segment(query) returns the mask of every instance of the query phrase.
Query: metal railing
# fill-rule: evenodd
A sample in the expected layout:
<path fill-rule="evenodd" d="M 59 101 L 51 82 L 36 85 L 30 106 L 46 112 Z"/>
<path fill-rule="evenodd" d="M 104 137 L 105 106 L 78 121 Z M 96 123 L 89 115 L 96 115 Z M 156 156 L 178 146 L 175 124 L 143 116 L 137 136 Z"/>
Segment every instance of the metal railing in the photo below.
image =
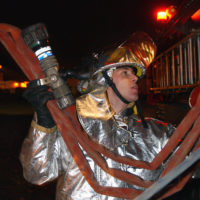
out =
<path fill-rule="evenodd" d="M 154 62 L 152 64 L 152 87 L 149 89 L 153 91 L 169 90 L 174 89 L 174 90 L 183 88 L 191 88 L 197 86 L 195 85 L 200 85 L 200 31 L 195 31 L 189 35 L 182 40 L 177 43 L 155 58 Z"/>

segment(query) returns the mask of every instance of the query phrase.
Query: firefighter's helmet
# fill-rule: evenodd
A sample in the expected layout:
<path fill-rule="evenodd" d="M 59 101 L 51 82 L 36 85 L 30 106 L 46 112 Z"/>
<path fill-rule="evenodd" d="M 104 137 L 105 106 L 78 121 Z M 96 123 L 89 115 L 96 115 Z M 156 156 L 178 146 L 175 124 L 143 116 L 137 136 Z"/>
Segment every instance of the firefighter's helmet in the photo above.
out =
<path fill-rule="evenodd" d="M 156 46 L 154 42 L 150 36 L 147 33 L 143 32 L 137 32 L 133 34 L 132 34 L 130 38 L 123 43 L 113 51 L 112 52 L 108 52 L 104 54 L 105 58 L 104 63 L 93 75 L 103 71 L 104 70 L 109 69 L 115 67 L 124 66 L 129 65 L 127 66 L 132 66 L 137 69 L 137 74 L 136 74 L 139 78 L 144 76 L 147 68 L 150 65 L 154 58 L 156 53 Z"/>
<path fill-rule="evenodd" d="M 113 50 L 110 50 L 106 52 L 104 52 L 98 56 L 98 61 L 95 69 L 93 69 L 94 72 L 92 73 L 90 82 L 88 85 L 91 90 L 91 83 L 93 86 L 104 85 L 106 84 L 105 79 L 102 74 L 105 70 L 110 77 L 112 76 L 112 71 L 118 67 L 129 66 L 129 67 L 133 67 L 135 72 L 138 77 L 138 78 L 142 78 L 145 74 L 147 67 L 150 65 L 154 58 L 156 54 L 156 49 L 157 49 L 155 44 L 151 37 L 146 33 L 144 32 L 137 32 L 133 34 L 132 34 L 130 38 L 124 42 L 119 46 Z"/>

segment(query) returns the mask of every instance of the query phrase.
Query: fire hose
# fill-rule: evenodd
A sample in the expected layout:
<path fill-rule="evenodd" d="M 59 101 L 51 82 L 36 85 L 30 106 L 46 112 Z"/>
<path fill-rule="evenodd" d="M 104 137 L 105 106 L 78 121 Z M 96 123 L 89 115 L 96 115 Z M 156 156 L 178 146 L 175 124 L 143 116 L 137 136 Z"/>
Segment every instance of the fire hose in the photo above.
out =
<path fill-rule="evenodd" d="M 138 196 L 142 191 L 136 189 L 126 188 L 120 188 L 106 187 L 99 185 L 94 175 L 79 146 L 80 144 L 87 153 L 104 171 L 125 182 L 147 188 L 151 186 L 153 182 L 142 180 L 136 176 L 130 174 L 123 171 L 108 167 L 103 155 L 123 164 L 127 164 L 131 166 L 153 170 L 157 168 L 170 154 L 172 150 L 176 148 L 179 143 L 179 139 L 184 138 L 180 146 L 178 151 L 174 154 L 172 158 L 161 175 L 164 178 L 167 173 L 180 164 L 189 153 L 199 148 L 200 146 L 200 141 L 196 142 L 198 140 L 200 133 L 200 96 L 199 94 L 195 105 L 191 109 L 179 125 L 174 133 L 168 142 L 162 150 L 151 163 L 141 161 L 115 155 L 103 146 L 91 140 L 87 134 L 83 130 L 77 118 L 74 104 L 74 100 L 72 96 L 69 88 L 59 76 L 58 71 L 58 63 L 52 52 L 48 39 L 48 34 L 44 24 L 37 24 L 27 28 L 22 31 L 16 27 L 6 24 L 0 24 L 0 40 L 5 47 L 27 77 L 30 80 L 37 80 L 37 84 L 49 84 L 57 100 L 50 100 L 47 105 L 67 146 L 84 177 L 95 191 L 101 194 L 123 198 L 132 199 Z M 193 167 L 190 171 L 183 176 L 181 180 L 177 182 L 160 196 L 162 198 L 166 197 L 180 190 L 191 177 L 195 168 Z M 195 143 L 195 148 L 192 147 Z"/>

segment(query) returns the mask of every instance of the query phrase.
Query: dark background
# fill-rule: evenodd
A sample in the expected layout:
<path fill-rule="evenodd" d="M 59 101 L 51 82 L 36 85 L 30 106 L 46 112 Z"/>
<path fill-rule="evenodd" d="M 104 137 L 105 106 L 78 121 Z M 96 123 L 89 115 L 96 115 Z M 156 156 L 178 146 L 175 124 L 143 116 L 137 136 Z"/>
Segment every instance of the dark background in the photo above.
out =
<path fill-rule="evenodd" d="M 64 0 L 50 1 L 19 1 L 14 0 L 10 1 L 0 1 L 0 23 L 6 23 L 16 26 L 21 29 L 40 22 L 45 23 L 50 36 L 51 45 L 61 67 L 68 68 L 73 68 L 79 64 L 84 57 L 108 47 L 117 46 L 134 32 L 140 30 L 149 33 L 155 41 L 157 40 L 155 32 L 157 25 L 155 18 L 155 14 L 158 9 L 172 5 L 179 6 L 180 0 L 123 0 L 119 1 L 115 0 L 100 0 L 68 1 Z M 40 187 L 29 184 L 24 180 L 22 168 L 19 159 L 21 145 L 28 131 L 32 118 L 33 111 L 31 107 L 21 96 L 21 92 L 14 94 L 4 93 L 0 90 L 0 181 L 0 199 L 9 200 L 37 200 L 35 199 L 51 200 L 55 199 L 55 184 L 54 182 L 44 186 Z M 0 44 L 0 63 L 6 70 L 5 79 L 9 80 L 26 79 L 15 62 Z M 195 187 L 193 183 L 189 183 L 190 187 L 185 190 L 186 192 L 179 199 L 189 199 L 186 194 Z M 179 114 L 179 119 L 173 123 L 177 123 L 185 115 L 185 111 Z M 178 199 L 177 196 L 169 199 Z"/>
<path fill-rule="evenodd" d="M 60 65 L 63 67 L 70 68 L 79 63 L 81 59 L 92 52 L 96 52 L 107 47 L 119 45 L 135 31 L 144 31 L 151 35 L 151 37 L 156 41 L 155 27 L 158 25 L 156 21 L 156 13 L 159 9 L 173 5 L 178 6 L 181 1 L 179 0 L 108 0 L 100 0 L 68 1 L 64 0 L 52 1 L 26 1 L 15 0 L 11 1 L 1 1 L 0 23 L 7 23 L 16 26 L 21 29 L 23 29 L 31 25 L 41 22 L 45 24 L 49 33 L 51 45 L 58 60 Z M 0 53 L 0 58 L 3 62 L 3 57 Z"/>

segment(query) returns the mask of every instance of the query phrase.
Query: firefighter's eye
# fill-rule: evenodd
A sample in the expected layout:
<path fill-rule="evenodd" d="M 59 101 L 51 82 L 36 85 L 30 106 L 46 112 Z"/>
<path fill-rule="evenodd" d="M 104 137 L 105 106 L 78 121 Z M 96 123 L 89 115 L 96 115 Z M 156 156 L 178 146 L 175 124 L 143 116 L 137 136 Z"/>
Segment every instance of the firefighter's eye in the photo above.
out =
<path fill-rule="evenodd" d="M 124 71 L 123 72 L 124 75 L 128 75 L 128 73 L 126 70 Z"/>

